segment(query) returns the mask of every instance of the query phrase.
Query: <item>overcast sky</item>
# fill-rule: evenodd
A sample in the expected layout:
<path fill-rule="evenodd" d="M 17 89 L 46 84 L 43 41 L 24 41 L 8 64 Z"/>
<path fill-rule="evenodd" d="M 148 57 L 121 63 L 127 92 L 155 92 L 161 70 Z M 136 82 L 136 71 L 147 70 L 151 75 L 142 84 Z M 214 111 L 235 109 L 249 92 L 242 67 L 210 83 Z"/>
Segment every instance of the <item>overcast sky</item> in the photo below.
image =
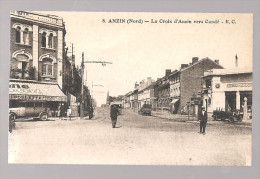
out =
<path fill-rule="evenodd" d="M 50 11 L 45 13 L 57 15 L 64 19 L 67 33 L 65 38 L 68 47 L 72 42 L 75 48 L 76 64 L 80 65 L 82 52 L 85 52 L 85 60 L 92 61 L 105 61 L 112 62 L 112 65 L 103 66 L 100 64 L 86 64 L 87 72 L 87 84 L 92 90 L 92 81 L 94 85 L 103 85 L 104 87 L 93 86 L 93 97 L 97 99 L 98 105 L 105 103 L 107 91 L 113 96 L 121 95 L 133 90 L 135 82 L 138 82 L 149 77 L 156 79 L 165 75 L 165 69 L 175 70 L 179 68 L 182 63 L 190 63 L 193 56 L 201 58 L 209 57 L 211 60 L 219 59 L 221 65 L 225 68 L 235 68 L 235 56 L 237 53 L 239 67 L 252 68 L 252 48 L 253 26 L 252 15 L 248 14 L 209 14 L 167 13 L 116 13 L 112 12 L 108 13 L 97 12 L 52 12 Z M 141 24 L 137 23 L 108 23 L 109 19 L 140 19 L 150 21 L 151 22 Z M 150 19 L 158 20 L 163 19 L 165 20 L 170 19 L 173 23 L 152 23 Z M 192 21 L 192 23 L 174 23 L 175 19 Z M 211 24 L 205 23 L 207 19 L 211 21 L 219 20 L 219 24 Z M 235 20 L 235 24 L 226 24 L 226 20 Z M 200 20 L 205 22 L 201 24 L 195 24 L 193 20 Z M 106 23 L 101 22 L 104 18 Z"/>

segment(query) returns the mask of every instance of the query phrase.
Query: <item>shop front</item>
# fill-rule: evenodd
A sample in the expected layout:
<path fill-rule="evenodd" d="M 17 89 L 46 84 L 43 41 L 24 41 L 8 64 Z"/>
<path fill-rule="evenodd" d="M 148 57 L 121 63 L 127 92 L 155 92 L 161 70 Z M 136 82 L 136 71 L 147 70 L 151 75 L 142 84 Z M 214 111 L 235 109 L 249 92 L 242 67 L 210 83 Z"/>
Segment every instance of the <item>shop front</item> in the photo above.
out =
<path fill-rule="evenodd" d="M 247 70 L 242 71 L 241 69 L 236 72 L 230 72 L 226 69 L 222 69 L 217 72 L 206 73 L 204 78 L 206 83 L 205 90 L 206 91 L 203 95 L 203 105 L 207 107 L 209 113 L 213 113 L 214 110 L 221 111 L 228 111 L 232 112 L 239 111 L 243 113 L 245 104 L 250 117 L 252 112 L 252 70 L 251 72 Z"/>
<path fill-rule="evenodd" d="M 43 111 L 49 115 L 47 116 L 57 116 L 58 110 L 58 106 L 67 102 L 67 98 L 61 90 L 58 84 L 46 83 L 42 83 L 34 81 L 26 81 L 10 80 L 9 85 L 9 111 L 13 112 L 18 117 L 35 117 L 39 116 Z"/>

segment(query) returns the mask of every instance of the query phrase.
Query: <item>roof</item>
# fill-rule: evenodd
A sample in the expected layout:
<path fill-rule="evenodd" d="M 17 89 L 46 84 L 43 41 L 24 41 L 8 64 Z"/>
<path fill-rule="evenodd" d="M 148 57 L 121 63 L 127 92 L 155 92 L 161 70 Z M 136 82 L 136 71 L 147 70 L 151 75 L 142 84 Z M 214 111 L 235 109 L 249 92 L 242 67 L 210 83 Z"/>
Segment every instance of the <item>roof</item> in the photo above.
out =
<path fill-rule="evenodd" d="M 204 77 L 209 76 L 221 76 L 226 75 L 239 74 L 252 73 L 252 69 L 248 68 L 233 68 L 229 69 L 215 69 L 209 70 L 204 73 Z"/>
<path fill-rule="evenodd" d="M 205 58 L 204 58 L 196 62 L 195 63 L 188 66 L 182 69 L 180 69 L 181 72 L 186 70 L 189 69 L 189 68 L 194 66 L 202 62 L 208 60 L 206 61 L 211 61 L 211 62 L 216 64 L 218 66 L 223 69 L 223 66 L 219 65 L 219 64 L 212 60 L 207 57 Z"/>

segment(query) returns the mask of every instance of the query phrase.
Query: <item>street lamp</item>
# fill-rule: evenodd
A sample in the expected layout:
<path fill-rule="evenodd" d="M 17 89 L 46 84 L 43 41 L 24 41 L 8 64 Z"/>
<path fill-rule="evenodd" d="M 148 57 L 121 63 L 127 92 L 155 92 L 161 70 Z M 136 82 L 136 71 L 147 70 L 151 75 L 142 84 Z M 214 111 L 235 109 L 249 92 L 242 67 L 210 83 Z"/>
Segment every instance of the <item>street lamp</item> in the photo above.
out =
<path fill-rule="evenodd" d="M 80 112 L 80 119 L 83 119 L 84 117 L 84 98 L 83 100 L 84 94 L 84 68 L 85 68 L 84 64 L 87 63 L 100 63 L 103 65 L 101 66 L 106 66 L 106 64 L 112 64 L 111 62 L 101 61 L 84 61 L 84 52 L 82 52 L 82 82 L 81 93 L 82 99 L 81 97 Z M 86 77 L 86 86 L 87 84 L 87 75 Z"/>

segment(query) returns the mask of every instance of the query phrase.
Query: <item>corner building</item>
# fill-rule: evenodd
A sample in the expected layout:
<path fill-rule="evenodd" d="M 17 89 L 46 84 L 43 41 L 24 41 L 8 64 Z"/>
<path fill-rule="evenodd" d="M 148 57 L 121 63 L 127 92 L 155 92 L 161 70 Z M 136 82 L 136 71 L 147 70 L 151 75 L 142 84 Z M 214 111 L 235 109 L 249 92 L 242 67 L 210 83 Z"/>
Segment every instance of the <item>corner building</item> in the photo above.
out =
<path fill-rule="evenodd" d="M 62 18 L 56 16 L 50 15 L 45 15 L 32 12 L 20 11 L 11 11 L 11 21 L 10 34 L 11 40 L 10 44 L 11 64 L 11 69 L 16 69 L 22 71 L 22 79 L 26 78 L 28 70 L 33 66 L 35 69 L 34 79 L 39 81 L 56 82 L 62 87 L 62 82 L 64 47 L 64 40 L 66 32 L 64 23 Z"/>
<path fill-rule="evenodd" d="M 62 18 L 52 15 L 48 15 L 27 11 L 11 11 L 10 18 L 11 16 L 10 31 L 10 86 L 10 103 L 11 105 L 13 100 L 30 102 L 28 101 L 56 102 L 50 106 L 57 106 L 57 102 L 66 102 L 66 97 L 61 90 L 63 83 L 63 73 L 64 51 L 65 43 L 64 41 L 66 32 L 64 23 Z M 52 87 L 52 93 L 48 92 L 44 89 L 50 84 Z M 26 90 L 22 90 L 22 85 L 26 86 Z"/>

